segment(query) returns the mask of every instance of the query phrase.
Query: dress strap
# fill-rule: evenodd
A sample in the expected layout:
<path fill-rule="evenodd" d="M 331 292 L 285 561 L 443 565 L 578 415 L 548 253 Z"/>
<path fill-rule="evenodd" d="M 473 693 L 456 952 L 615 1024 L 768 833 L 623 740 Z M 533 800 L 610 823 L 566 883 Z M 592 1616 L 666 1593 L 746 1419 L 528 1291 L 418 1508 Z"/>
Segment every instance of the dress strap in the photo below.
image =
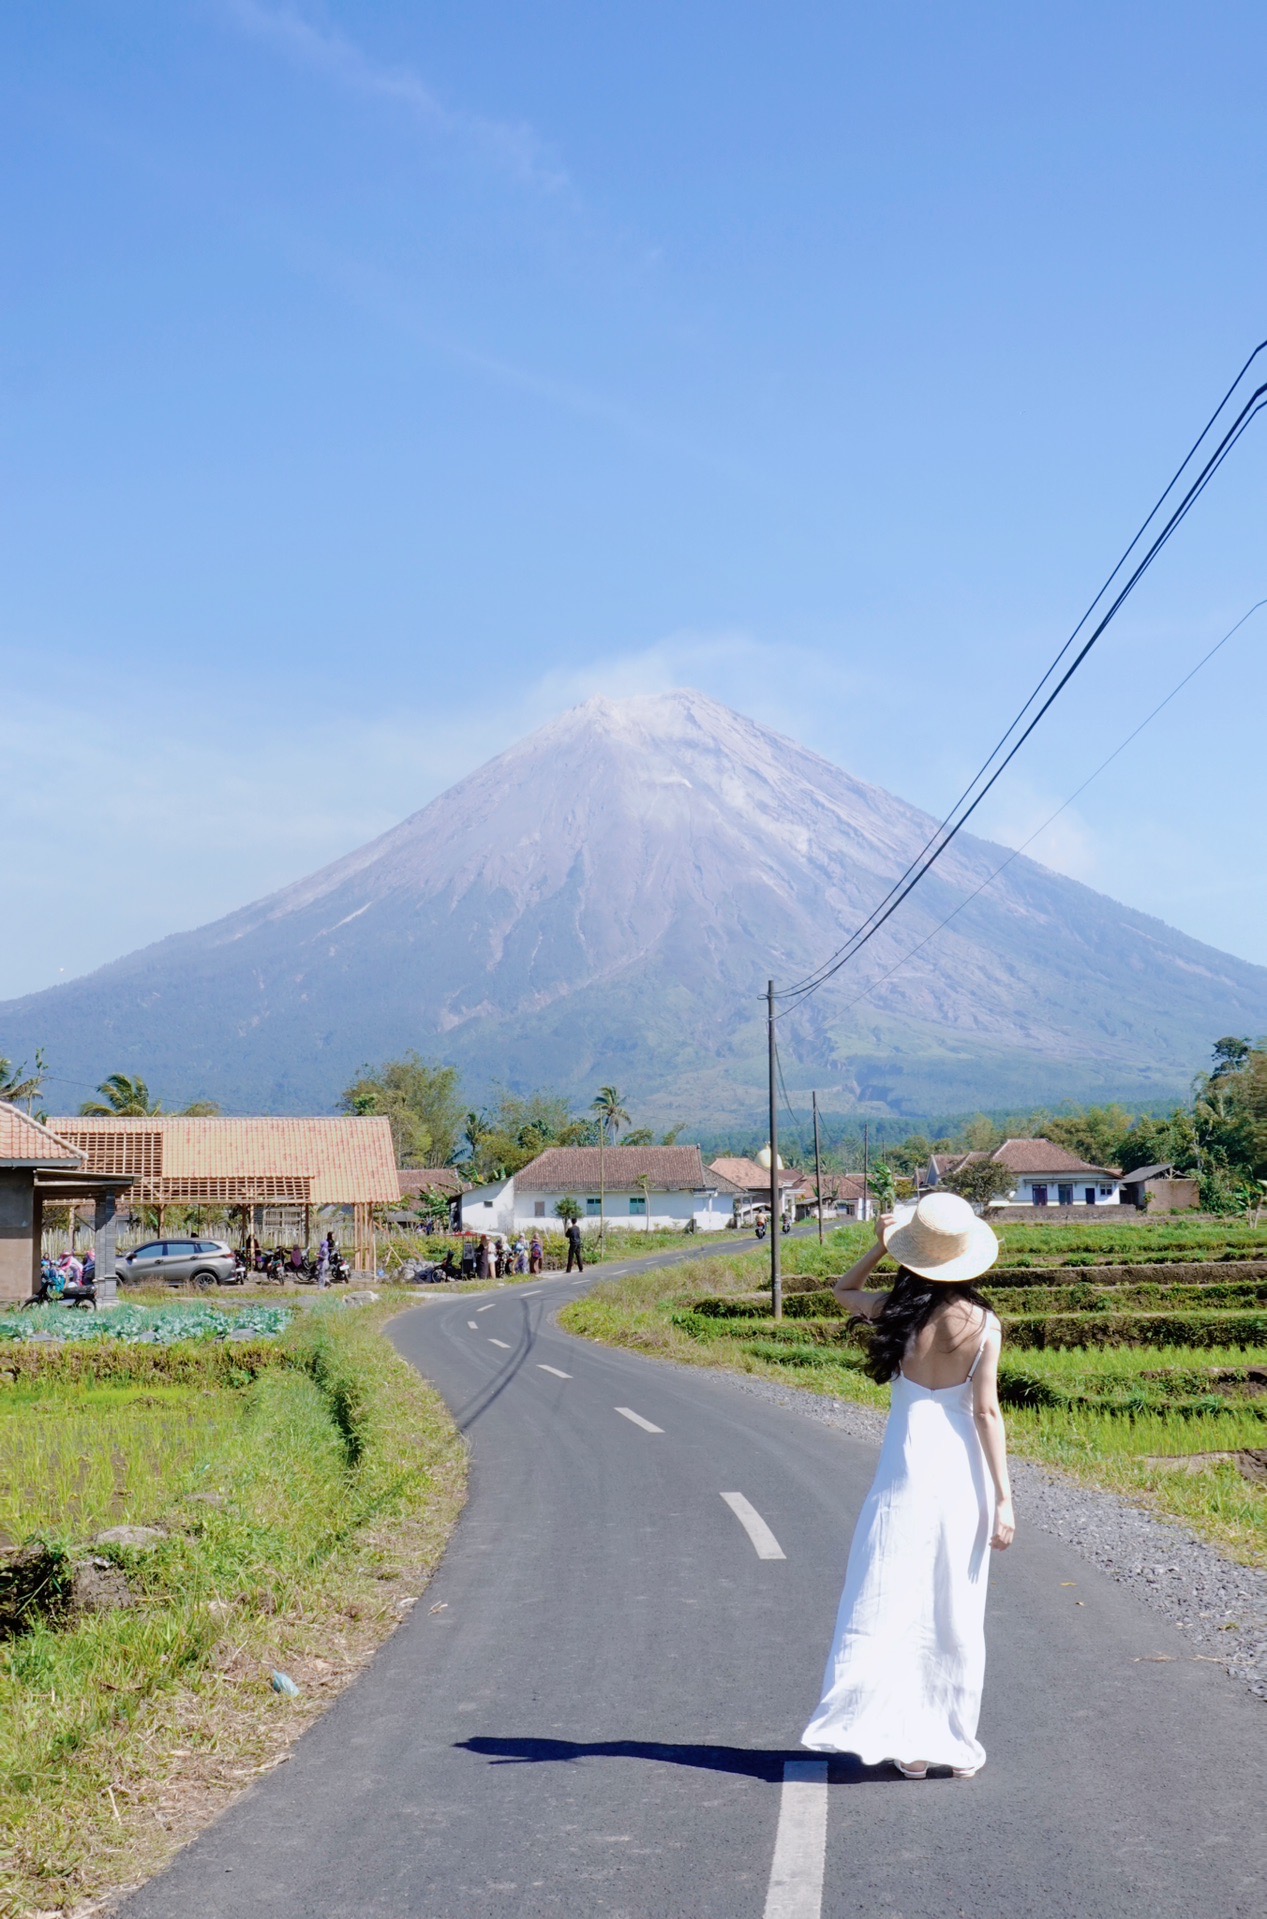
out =
<path fill-rule="evenodd" d="M 980 1344 L 969 1371 L 966 1382 L 972 1380 L 982 1357 L 998 1323 L 994 1313 L 987 1313 L 985 1327 Z"/>

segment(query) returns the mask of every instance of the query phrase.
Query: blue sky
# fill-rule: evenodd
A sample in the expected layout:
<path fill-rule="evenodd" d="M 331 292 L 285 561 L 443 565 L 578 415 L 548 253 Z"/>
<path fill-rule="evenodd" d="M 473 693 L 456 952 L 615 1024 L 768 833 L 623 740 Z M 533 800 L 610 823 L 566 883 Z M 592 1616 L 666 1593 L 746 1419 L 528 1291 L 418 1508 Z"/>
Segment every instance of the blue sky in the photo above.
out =
<path fill-rule="evenodd" d="M 0 198 L 6 241 L 0 324 L 0 657 L 8 766 L 0 813 L 6 904 L 0 995 L 33 989 L 257 896 L 378 832 L 535 724 L 587 694 L 697 684 L 930 810 L 948 803 L 1085 604 L 1240 361 L 1267 330 L 1261 10 L 1245 6 L 659 4 L 273 4 L 273 0 L 53 0 L 0 17 Z M 1267 964 L 1267 900 L 1260 882 L 1266 625 L 1253 623 L 1031 852 L 1218 945 Z M 984 822 L 1010 844 L 1025 836 L 1266 588 L 1267 423 L 1246 441 L 1004 786 Z"/>

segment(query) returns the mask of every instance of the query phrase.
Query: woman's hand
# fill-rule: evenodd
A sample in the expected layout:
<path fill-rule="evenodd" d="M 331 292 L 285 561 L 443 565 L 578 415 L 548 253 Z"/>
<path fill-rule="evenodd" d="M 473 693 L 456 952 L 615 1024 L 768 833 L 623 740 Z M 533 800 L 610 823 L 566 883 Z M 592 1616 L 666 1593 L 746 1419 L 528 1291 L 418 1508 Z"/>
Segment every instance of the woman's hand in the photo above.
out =
<path fill-rule="evenodd" d="M 999 1502 L 996 1509 L 994 1528 L 989 1542 L 993 1549 L 1000 1551 L 1006 1550 L 1013 1542 L 1015 1535 L 1015 1525 L 1012 1501 L 1008 1499 Z"/>
<path fill-rule="evenodd" d="M 875 1223 L 875 1235 L 880 1244 L 884 1246 L 886 1234 L 895 1226 L 896 1216 L 893 1212 L 886 1212 L 877 1216 Z"/>

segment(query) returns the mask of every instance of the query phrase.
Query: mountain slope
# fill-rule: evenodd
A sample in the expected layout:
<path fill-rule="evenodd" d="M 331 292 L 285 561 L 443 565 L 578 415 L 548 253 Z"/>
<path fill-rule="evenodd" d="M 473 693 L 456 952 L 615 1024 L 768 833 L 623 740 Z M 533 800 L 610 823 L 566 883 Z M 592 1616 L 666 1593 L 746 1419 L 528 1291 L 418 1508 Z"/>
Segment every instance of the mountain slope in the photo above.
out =
<path fill-rule="evenodd" d="M 764 1071 L 760 997 L 769 974 L 787 983 L 813 966 L 868 912 L 923 842 L 933 822 L 916 809 L 695 692 L 620 701 L 591 700 L 488 763 L 378 840 L 261 902 L 111 963 L 90 976 L 0 1007 L 0 1052 L 23 1057 L 44 1043 L 52 1072 L 91 1082 L 114 1068 L 143 1074 L 170 1100 L 212 1095 L 239 1109 L 326 1109 L 359 1064 L 409 1046 L 458 1062 L 474 1086 L 551 1084 L 581 1092 L 614 1077 L 647 1114 L 717 1120 L 752 1112 Z M 1000 850 L 963 836 L 861 959 L 784 1024 L 781 1046 L 790 1084 L 813 1082 L 829 1100 L 927 1112 L 1110 1092 L 1160 1096 L 1183 1086 L 1218 1033 L 1267 1029 L 1267 970 L 1233 959 L 1020 857 L 912 962 L 859 998 L 1000 863 Z"/>

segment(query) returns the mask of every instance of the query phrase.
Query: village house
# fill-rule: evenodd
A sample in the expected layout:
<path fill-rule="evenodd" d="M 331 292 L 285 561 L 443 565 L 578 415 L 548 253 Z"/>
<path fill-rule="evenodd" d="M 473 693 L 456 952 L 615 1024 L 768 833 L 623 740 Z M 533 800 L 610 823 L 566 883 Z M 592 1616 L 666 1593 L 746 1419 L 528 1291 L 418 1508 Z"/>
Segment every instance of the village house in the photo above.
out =
<path fill-rule="evenodd" d="M 0 1301 L 28 1300 L 38 1288 L 45 1208 L 91 1203 L 98 1297 L 107 1302 L 115 1296 L 116 1215 L 119 1197 L 130 1181 L 115 1168 L 91 1168 L 82 1152 L 12 1104 L 0 1102 Z"/>
<path fill-rule="evenodd" d="M 733 1213 L 737 1227 L 750 1224 L 759 1210 L 769 1211 L 771 1186 L 767 1147 L 758 1159 L 741 1156 L 720 1156 L 709 1164 L 709 1174 L 733 1194 Z M 780 1165 L 778 1176 L 781 1213 L 795 1215 L 798 1191 L 804 1178 L 800 1172 Z"/>
<path fill-rule="evenodd" d="M 920 1182 L 922 1190 L 936 1189 L 948 1176 L 970 1162 L 988 1159 L 1007 1168 L 1016 1178 L 1011 1190 L 991 1204 L 1002 1207 L 1103 1207 L 1121 1204 L 1123 1177 L 1119 1170 L 1093 1165 L 1070 1151 L 1044 1138 L 1008 1139 L 994 1151 L 931 1155 Z"/>
<path fill-rule="evenodd" d="M 581 1228 L 595 1231 L 601 1224 L 712 1232 L 728 1226 L 738 1192 L 705 1168 L 699 1146 L 611 1147 L 550 1147 L 512 1176 L 470 1189 L 460 1196 L 461 1227 L 466 1232 L 511 1234 L 535 1229 L 556 1232 L 563 1230 L 558 1201 L 570 1197 L 579 1203 Z"/>
<path fill-rule="evenodd" d="M 821 1187 L 824 1216 L 862 1220 L 872 1218 L 875 1210 L 874 1196 L 867 1191 L 862 1174 L 823 1173 Z M 796 1194 L 797 1218 L 815 1217 L 817 1208 L 817 1188 L 814 1176 L 810 1173 L 804 1176 Z"/>

